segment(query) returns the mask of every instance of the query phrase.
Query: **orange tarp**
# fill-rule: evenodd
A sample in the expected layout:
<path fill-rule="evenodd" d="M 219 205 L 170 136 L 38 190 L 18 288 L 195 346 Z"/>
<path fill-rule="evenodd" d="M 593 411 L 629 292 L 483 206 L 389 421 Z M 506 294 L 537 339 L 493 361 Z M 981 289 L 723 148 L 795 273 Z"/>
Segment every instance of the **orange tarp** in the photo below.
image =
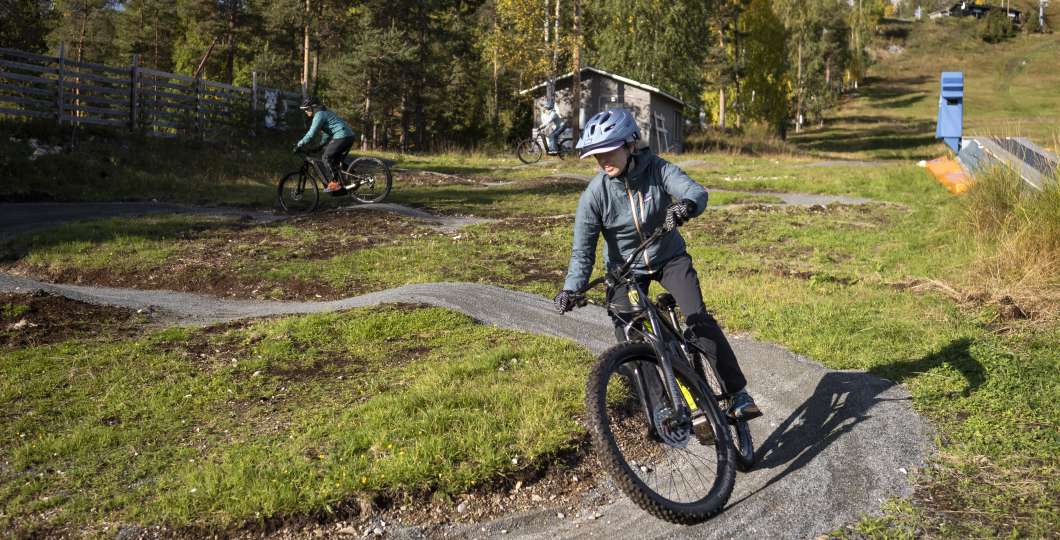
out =
<path fill-rule="evenodd" d="M 926 167 L 938 181 L 954 194 L 959 194 L 968 190 L 971 186 L 972 180 L 965 172 L 957 161 L 949 157 L 940 157 L 926 163 Z"/>

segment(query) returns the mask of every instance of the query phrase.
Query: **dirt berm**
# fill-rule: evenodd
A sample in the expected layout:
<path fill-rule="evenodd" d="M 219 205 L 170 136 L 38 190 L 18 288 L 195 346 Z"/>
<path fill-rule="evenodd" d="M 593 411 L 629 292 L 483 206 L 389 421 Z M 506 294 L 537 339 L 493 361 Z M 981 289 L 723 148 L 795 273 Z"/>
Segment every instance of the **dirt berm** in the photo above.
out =
<path fill-rule="evenodd" d="M 733 345 L 765 416 L 752 423 L 760 460 L 754 471 L 739 476 L 727 510 L 707 523 L 689 527 L 673 525 L 648 516 L 606 483 L 595 488 L 580 510 L 560 518 L 556 508 L 512 515 L 487 523 L 453 524 L 440 531 L 448 536 L 475 538 L 503 535 L 507 538 L 810 538 L 850 523 L 867 514 L 878 514 L 885 499 L 911 495 L 910 476 L 932 452 L 930 426 L 913 410 L 907 389 L 864 372 L 832 371 L 772 344 L 734 335 Z M 280 314 L 330 311 L 389 302 L 410 302 L 434 305 L 460 311 L 485 323 L 511 329 L 569 338 L 597 353 L 611 344 L 613 333 L 604 310 L 593 305 L 562 317 L 553 312 L 551 302 L 542 297 L 486 285 L 462 283 L 418 284 L 331 302 L 274 302 L 234 301 L 181 293 L 47 284 L 0 273 L 0 292 L 42 289 L 82 301 L 153 310 L 160 318 L 174 322 L 196 324 Z M 391 528 L 398 536 L 417 537 L 420 530 Z"/>

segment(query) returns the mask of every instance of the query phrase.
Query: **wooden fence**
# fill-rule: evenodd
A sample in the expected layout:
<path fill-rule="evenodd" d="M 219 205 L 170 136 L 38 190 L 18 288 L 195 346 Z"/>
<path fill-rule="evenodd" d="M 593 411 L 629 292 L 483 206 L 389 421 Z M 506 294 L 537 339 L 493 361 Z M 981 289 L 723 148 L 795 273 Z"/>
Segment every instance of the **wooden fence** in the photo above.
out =
<path fill-rule="evenodd" d="M 209 137 L 264 126 L 267 95 L 274 95 L 277 126 L 290 125 L 301 126 L 297 105 L 301 98 L 299 94 L 260 87 L 255 82 L 250 89 L 141 67 L 136 57 L 130 66 L 116 67 L 93 63 L 73 61 L 65 56 L 62 45 L 57 58 L 0 47 L 0 117 L 9 116 L 51 119 L 61 124 L 106 126 L 159 136 Z"/>

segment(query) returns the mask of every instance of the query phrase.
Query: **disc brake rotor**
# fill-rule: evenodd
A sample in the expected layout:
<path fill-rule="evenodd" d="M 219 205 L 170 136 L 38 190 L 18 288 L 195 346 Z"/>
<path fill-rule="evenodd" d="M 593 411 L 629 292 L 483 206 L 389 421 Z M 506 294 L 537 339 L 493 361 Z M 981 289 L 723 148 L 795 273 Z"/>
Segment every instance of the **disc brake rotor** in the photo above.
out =
<path fill-rule="evenodd" d="M 654 413 L 654 423 L 657 428 L 659 436 L 663 443 L 675 448 L 683 448 L 687 447 L 691 433 L 691 423 L 677 418 L 672 409 L 667 407 L 658 409 Z"/>

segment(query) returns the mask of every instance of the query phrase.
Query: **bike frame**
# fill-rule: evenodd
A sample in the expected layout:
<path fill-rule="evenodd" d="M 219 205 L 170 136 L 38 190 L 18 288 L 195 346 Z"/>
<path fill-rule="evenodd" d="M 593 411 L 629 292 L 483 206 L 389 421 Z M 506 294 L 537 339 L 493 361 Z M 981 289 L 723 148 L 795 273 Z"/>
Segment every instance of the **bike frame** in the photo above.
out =
<path fill-rule="evenodd" d="M 633 261 L 650 245 L 659 239 L 665 232 L 661 227 L 632 252 L 623 265 L 592 281 L 576 293 L 576 298 L 584 301 L 584 293 L 603 282 L 610 288 L 620 283 L 626 285 L 631 305 L 638 309 L 630 320 L 625 322 L 623 329 L 628 340 L 639 337 L 651 346 L 658 359 L 656 365 L 668 404 L 676 414 L 669 420 L 689 423 L 692 412 L 677 381 L 673 366 L 675 359 L 687 362 L 694 372 L 706 383 L 705 369 L 716 370 L 713 365 L 697 365 L 690 347 L 701 353 L 704 358 L 703 364 L 710 364 L 707 355 L 685 339 L 678 331 L 679 325 L 673 310 L 669 310 L 671 320 L 666 320 L 661 314 L 655 304 L 647 299 L 646 292 L 637 282 L 631 271 Z M 638 366 L 633 369 L 635 382 L 644 412 L 652 429 L 658 431 L 656 420 L 652 413 L 654 402 L 643 374 Z M 722 386 L 722 395 L 715 394 L 709 384 L 704 384 L 716 401 L 726 396 L 726 389 Z M 637 328 L 638 323 L 647 323 L 647 330 Z"/>
<path fill-rule="evenodd" d="M 573 142 L 573 139 L 569 138 L 561 138 L 557 142 L 558 147 L 556 150 L 559 155 L 574 153 L 574 150 L 564 150 L 564 142 L 569 141 Z M 548 139 L 548 135 L 539 131 L 538 136 L 540 140 L 540 145 L 546 154 L 549 148 Z"/>
<path fill-rule="evenodd" d="M 305 188 L 304 182 L 308 181 L 308 176 L 309 168 L 312 167 L 317 173 L 321 181 L 326 185 L 329 176 L 324 169 L 327 165 L 323 159 L 314 157 L 309 154 L 321 150 L 319 147 L 311 150 L 300 150 L 299 152 L 303 158 L 303 163 L 300 170 L 302 183 L 299 187 L 300 191 Z M 364 180 L 362 176 L 348 172 L 340 166 L 334 177 L 339 180 L 350 179 L 350 183 L 343 181 L 339 182 L 348 190 L 355 190 L 363 184 Z M 349 155 L 343 155 L 344 159 Z"/>

